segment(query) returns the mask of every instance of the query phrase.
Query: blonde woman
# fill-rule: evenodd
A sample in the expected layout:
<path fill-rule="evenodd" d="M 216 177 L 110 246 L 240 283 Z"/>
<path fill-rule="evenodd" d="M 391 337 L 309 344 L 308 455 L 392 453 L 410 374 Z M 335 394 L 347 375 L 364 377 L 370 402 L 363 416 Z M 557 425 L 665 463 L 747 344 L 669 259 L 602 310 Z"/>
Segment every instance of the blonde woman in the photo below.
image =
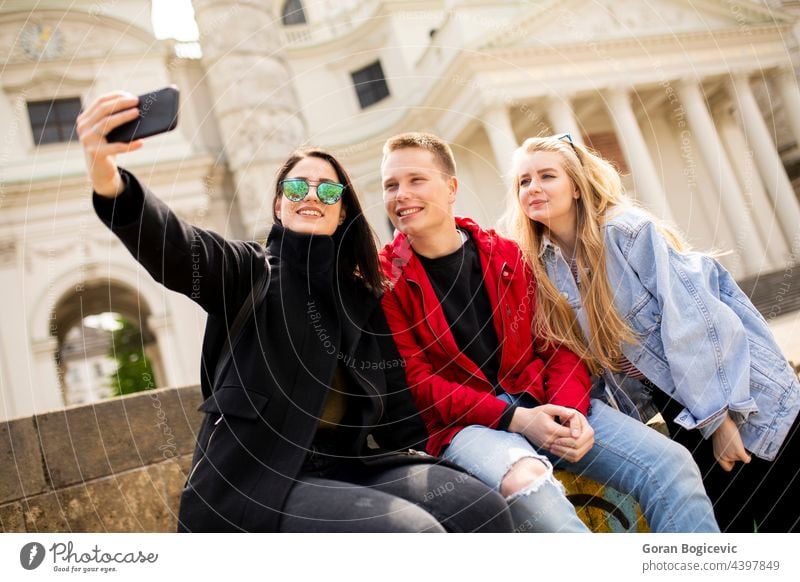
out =
<path fill-rule="evenodd" d="M 514 186 L 506 220 L 538 282 L 534 327 L 538 334 L 575 351 L 606 383 L 607 397 L 633 416 L 639 416 L 637 406 L 651 398 L 663 412 L 673 437 L 689 447 L 704 474 L 704 481 L 723 531 L 798 531 L 800 508 L 796 501 L 800 488 L 800 438 L 797 434 L 800 388 L 797 377 L 777 346 L 765 321 L 728 273 L 712 256 L 690 251 L 679 234 L 642 209 L 624 194 L 618 172 L 607 162 L 566 135 L 528 139 L 513 155 Z"/>

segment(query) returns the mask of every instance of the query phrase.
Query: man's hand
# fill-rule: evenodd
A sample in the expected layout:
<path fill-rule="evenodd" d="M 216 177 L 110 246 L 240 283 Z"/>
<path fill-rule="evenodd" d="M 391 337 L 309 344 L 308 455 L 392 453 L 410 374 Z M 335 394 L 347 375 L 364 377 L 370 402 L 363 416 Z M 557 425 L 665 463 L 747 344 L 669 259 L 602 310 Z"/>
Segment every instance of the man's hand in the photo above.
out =
<path fill-rule="evenodd" d="M 713 453 L 719 465 L 726 471 L 732 471 L 737 461 L 741 461 L 745 463 L 750 463 L 751 457 L 745 449 L 737 426 L 731 417 L 726 413 L 725 419 L 718 429 L 712 435 Z"/>
<path fill-rule="evenodd" d="M 570 416 L 560 415 L 561 422 L 570 428 L 570 438 L 558 438 L 549 449 L 551 453 L 564 459 L 571 462 L 575 462 L 581 459 L 592 447 L 594 443 L 594 431 L 585 416 L 577 410 L 571 409 L 566 409 L 570 414 Z"/>
<path fill-rule="evenodd" d="M 585 417 L 578 410 L 550 404 L 529 408 L 517 407 L 509 427 L 510 431 L 522 434 L 535 445 L 571 462 L 575 462 L 584 456 L 591 448 L 594 442 L 594 432 Z"/>
<path fill-rule="evenodd" d="M 137 106 L 138 97 L 127 92 L 117 91 L 99 96 L 77 117 L 76 127 L 80 142 L 84 150 L 88 174 L 94 191 L 103 196 L 114 198 L 122 192 L 124 186 L 116 165 L 116 154 L 138 150 L 142 145 L 142 140 L 126 143 L 109 143 L 105 137 L 111 130 L 138 117 L 139 113 Z"/>

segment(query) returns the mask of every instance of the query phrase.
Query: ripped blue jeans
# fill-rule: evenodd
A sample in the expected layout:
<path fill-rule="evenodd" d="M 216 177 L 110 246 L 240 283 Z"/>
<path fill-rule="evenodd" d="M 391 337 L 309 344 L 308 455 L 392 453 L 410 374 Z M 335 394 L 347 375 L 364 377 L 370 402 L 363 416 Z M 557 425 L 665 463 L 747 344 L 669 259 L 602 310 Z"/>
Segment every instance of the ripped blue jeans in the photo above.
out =
<path fill-rule="evenodd" d="M 537 459 L 547 467 L 546 475 L 528 487 L 506 498 L 514 524 L 515 531 L 529 533 L 588 533 L 589 529 L 578 517 L 572 504 L 567 500 L 564 488 L 553 476 L 553 467 L 548 458 L 538 453 L 534 446 L 520 434 L 491 429 L 478 425 L 471 425 L 460 431 L 441 455 L 445 459 L 459 465 L 490 487 L 499 491 L 502 480 L 515 463 L 526 457 Z"/>
<path fill-rule="evenodd" d="M 548 467 L 547 476 L 507 499 L 517 531 L 587 531 L 552 474 L 552 466 L 604 483 L 636 499 L 653 532 L 719 532 L 718 528 L 696 464 L 686 449 L 643 424 L 630 418 L 597 399 L 592 399 L 588 419 L 595 432 L 595 445 L 578 463 L 569 463 L 547 453 L 543 455 L 521 435 L 474 425 L 459 432 L 441 456 L 462 466 L 483 482 L 499 491 L 501 482 L 513 464 L 525 457 L 539 458 Z M 499 398 L 523 406 L 536 405 L 524 395 L 520 397 L 504 394 Z"/>

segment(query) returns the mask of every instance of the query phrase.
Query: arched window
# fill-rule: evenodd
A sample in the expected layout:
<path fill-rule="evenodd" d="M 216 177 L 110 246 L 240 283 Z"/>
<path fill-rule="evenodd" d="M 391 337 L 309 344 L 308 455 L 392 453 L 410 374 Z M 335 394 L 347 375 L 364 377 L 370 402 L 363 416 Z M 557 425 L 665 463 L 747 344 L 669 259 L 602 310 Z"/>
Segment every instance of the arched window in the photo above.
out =
<path fill-rule="evenodd" d="M 303 7 L 301 0 L 289 0 L 283 5 L 282 16 L 282 23 L 287 26 L 293 25 L 304 24 L 307 22 Z"/>
<path fill-rule="evenodd" d="M 147 305 L 135 290 L 115 281 L 95 280 L 86 283 L 78 290 L 68 292 L 57 302 L 51 320 L 59 323 L 52 332 L 59 341 L 55 358 L 62 385 L 65 405 L 85 404 L 111 397 L 147 390 L 161 386 L 164 378 L 160 354 L 155 336 L 147 323 L 150 313 Z"/>

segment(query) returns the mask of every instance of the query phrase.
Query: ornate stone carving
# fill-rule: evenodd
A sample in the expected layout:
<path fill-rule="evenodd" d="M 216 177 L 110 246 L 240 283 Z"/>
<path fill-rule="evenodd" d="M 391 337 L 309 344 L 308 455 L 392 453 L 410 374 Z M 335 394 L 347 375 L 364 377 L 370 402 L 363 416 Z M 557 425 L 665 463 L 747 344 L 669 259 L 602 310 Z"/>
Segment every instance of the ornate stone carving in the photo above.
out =
<path fill-rule="evenodd" d="M 285 63 L 280 44 L 280 20 L 276 18 L 273 4 L 267 1 L 243 0 L 223 4 L 206 0 L 194 0 L 195 14 L 201 34 L 200 42 L 203 48 L 203 61 L 207 69 L 207 78 L 214 98 L 226 154 L 237 186 L 237 200 L 247 236 L 261 231 L 260 223 L 271 215 L 263 206 L 275 168 L 290 152 L 303 142 L 306 131 L 304 122 L 297 108 L 290 71 Z M 226 34 L 218 34 L 221 21 L 225 23 Z"/>
<path fill-rule="evenodd" d="M 208 79 L 214 94 L 224 96 L 215 102 L 215 110 L 221 115 L 240 109 L 265 108 L 291 110 L 296 108 L 297 102 L 291 90 L 291 73 L 283 61 L 278 58 L 252 54 L 240 54 L 232 53 L 208 68 Z"/>
<path fill-rule="evenodd" d="M 258 160 L 281 160 L 302 143 L 305 131 L 302 122 L 292 113 L 257 109 L 251 112 L 242 112 L 236 115 L 230 115 L 223 119 L 220 124 L 225 136 L 225 149 L 232 171 L 237 172 Z"/>
<path fill-rule="evenodd" d="M 110 18 L 102 17 L 93 17 L 87 13 L 71 12 L 42 11 L 33 17 L 20 13 L 19 17 L 6 20 L 0 24 L 0 54 L 8 55 L 6 64 L 38 62 L 57 59 L 70 60 L 95 57 L 107 57 L 111 54 L 143 53 L 150 49 L 155 39 L 147 39 L 147 31 L 129 29 L 129 26 Z"/>

